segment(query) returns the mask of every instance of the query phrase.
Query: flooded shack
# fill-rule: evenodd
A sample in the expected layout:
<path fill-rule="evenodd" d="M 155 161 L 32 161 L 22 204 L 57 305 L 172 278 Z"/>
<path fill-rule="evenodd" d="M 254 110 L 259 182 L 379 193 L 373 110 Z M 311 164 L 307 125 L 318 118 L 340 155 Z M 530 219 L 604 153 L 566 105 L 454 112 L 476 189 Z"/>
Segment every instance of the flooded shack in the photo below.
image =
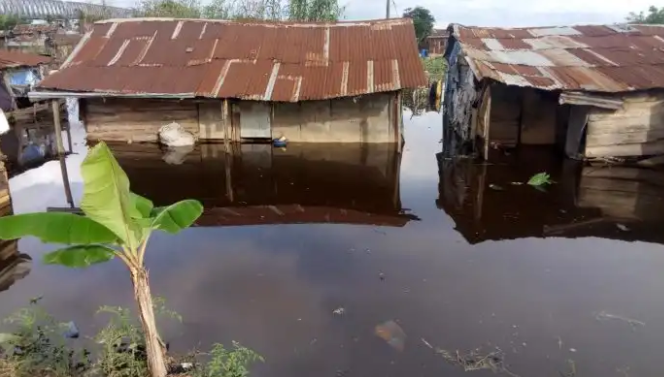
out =
<path fill-rule="evenodd" d="M 51 57 L 14 51 L 0 50 L 0 72 L 2 79 L 0 86 L 0 106 L 10 128 L 8 132 L 0 136 L 0 148 L 6 159 L 6 169 L 11 175 L 18 169 L 27 167 L 36 162 L 41 162 L 55 151 L 54 133 L 55 123 L 53 104 L 48 101 L 28 99 L 28 92 L 43 79 L 46 74 L 47 65 L 51 62 Z M 57 101 L 57 110 L 59 121 L 63 129 L 68 130 L 68 112 L 64 101 Z"/>
<path fill-rule="evenodd" d="M 550 146 L 571 158 L 636 158 L 664 154 L 664 75 L 660 72 L 663 26 L 623 25 L 519 28 L 513 29 L 468 27 L 454 24 L 449 27 L 450 38 L 445 55 L 450 67 L 447 77 L 444 126 L 448 132 L 473 147 L 477 153 L 487 159 L 493 150 L 525 146 Z"/>
<path fill-rule="evenodd" d="M 110 141 L 157 142 L 159 129 L 166 124 L 177 123 L 200 141 L 257 141 L 285 137 L 291 142 L 333 143 L 340 142 L 394 143 L 402 139 L 400 95 L 402 89 L 426 86 L 426 78 L 418 56 L 412 19 L 402 19 L 331 23 L 294 23 L 236 22 L 216 20 L 136 19 L 101 20 L 86 34 L 59 71 L 46 78 L 30 96 L 37 98 L 79 98 L 80 116 L 86 127 L 89 139 Z"/>

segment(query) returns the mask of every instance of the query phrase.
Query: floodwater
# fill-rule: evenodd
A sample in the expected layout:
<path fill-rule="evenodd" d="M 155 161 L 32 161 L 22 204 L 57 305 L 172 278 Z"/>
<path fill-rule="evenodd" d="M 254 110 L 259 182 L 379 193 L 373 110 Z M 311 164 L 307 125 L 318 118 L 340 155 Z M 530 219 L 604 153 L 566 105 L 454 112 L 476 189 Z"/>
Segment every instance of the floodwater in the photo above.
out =
<path fill-rule="evenodd" d="M 159 204 L 189 197 L 201 199 L 207 209 L 198 226 L 175 236 L 159 234 L 151 239 L 147 261 L 154 293 L 165 298 L 169 307 L 183 315 L 184 323 L 163 322 L 163 334 L 177 351 L 235 340 L 258 351 L 267 361 L 253 369 L 253 376 L 461 376 L 468 373 L 428 347 L 461 352 L 479 348 L 485 353 L 501 348 L 508 371 L 519 376 L 556 376 L 569 372 L 572 361 L 578 376 L 662 376 L 661 347 L 664 342 L 664 247 L 661 173 L 628 169 L 602 169 L 556 164 L 526 151 L 505 157 L 505 163 L 486 165 L 436 156 L 441 150 L 441 117 L 435 112 L 412 118 L 405 112 L 406 145 L 401 158 L 392 147 L 323 145 L 312 147 L 290 145 L 284 150 L 245 145 L 227 158 L 220 147 L 201 146 L 185 156 L 168 157 L 179 165 L 166 164 L 157 148 L 134 144 L 115 147 L 115 152 L 133 183 L 133 191 L 150 196 Z M 81 271 L 39 264 L 40 256 L 50 248 L 33 239 L 20 240 L 18 250 L 33 257 L 31 272 L 16 277 L 14 284 L 0 294 L 0 317 L 41 295 L 45 308 L 64 321 L 74 320 L 83 333 L 92 334 L 105 320 L 93 314 L 101 304 L 132 306 L 131 286 L 126 272 L 117 260 Z M 10 180 L 15 212 L 22 213 L 67 205 L 58 162 L 50 162 Z M 74 149 L 80 152 L 67 158 L 71 190 L 77 204 L 83 189 L 78 167 L 84 156 L 81 130 L 74 127 Z M 556 182 L 545 192 L 511 182 L 521 182 L 545 168 Z"/>

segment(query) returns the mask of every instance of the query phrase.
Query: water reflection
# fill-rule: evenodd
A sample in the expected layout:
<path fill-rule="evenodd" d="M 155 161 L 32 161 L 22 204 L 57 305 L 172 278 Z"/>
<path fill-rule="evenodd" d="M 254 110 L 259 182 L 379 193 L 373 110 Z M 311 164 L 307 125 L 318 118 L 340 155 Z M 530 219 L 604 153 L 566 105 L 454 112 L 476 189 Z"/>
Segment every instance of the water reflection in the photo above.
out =
<path fill-rule="evenodd" d="M 439 163 L 439 196 L 435 204 L 447 212 L 455 221 L 457 229 L 470 244 L 493 240 L 515 239 L 527 237 L 598 237 L 622 240 L 635 240 L 664 243 L 664 233 L 660 231 L 664 212 L 664 175 L 661 171 L 626 167 L 602 167 L 584 166 L 581 162 L 557 159 L 549 150 L 533 149 L 523 149 L 513 155 L 505 157 L 494 165 L 466 158 L 445 157 L 442 153 L 437 156 Z M 543 192 L 525 184 L 532 175 L 542 171 L 551 173 L 554 183 Z"/>
<path fill-rule="evenodd" d="M 399 166 L 401 156 L 393 144 L 329 144 L 319 145 L 291 144 L 286 148 L 277 148 L 264 144 L 250 144 L 236 145 L 231 154 L 224 153 L 224 144 L 209 144 L 199 145 L 175 164 L 165 162 L 172 151 L 163 151 L 156 145 L 124 144 L 109 144 L 110 148 L 129 178 L 134 192 L 152 199 L 156 205 L 166 205 L 182 199 L 195 198 L 202 201 L 206 211 L 196 225 L 203 226 L 327 223 L 390 226 L 401 227 L 418 217 L 404 213 L 401 206 L 399 183 Z"/>
<path fill-rule="evenodd" d="M 0 292 L 7 290 L 17 281 L 25 277 L 29 274 L 31 267 L 31 258 L 27 255 L 19 253 L 18 244 L 18 240 L 8 241 L 0 240 Z M 0 216 L 10 215 L 12 211 L 11 202 L 7 205 L 0 205 Z"/>

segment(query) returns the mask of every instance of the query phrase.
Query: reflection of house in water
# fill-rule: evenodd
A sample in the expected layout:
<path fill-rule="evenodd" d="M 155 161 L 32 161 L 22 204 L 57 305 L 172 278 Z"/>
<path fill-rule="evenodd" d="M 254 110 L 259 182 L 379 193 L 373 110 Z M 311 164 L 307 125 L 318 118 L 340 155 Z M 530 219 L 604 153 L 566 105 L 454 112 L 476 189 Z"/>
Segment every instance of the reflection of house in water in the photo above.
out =
<path fill-rule="evenodd" d="M 0 292 L 7 290 L 18 280 L 22 279 L 30 272 L 31 266 L 31 258 L 27 255 L 18 253 L 18 240 L 14 240 L 10 241 L 0 240 Z M 0 173 L 0 216 L 10 215 L 12 212 L 11 204 L 7 203 L 3 203 L 2 196 L 2 178 Z"/>
<path fill-rule="evenodd" d="M 113 153 L 129 177 L 133 191 L 152 199 L 158 206 L 189 198 L 201 200 L 206 209 L 198 224 L 204 226 L 310 223 L 333 223 L 402 226 L 416 217 L 402 213 L 399 192 L 399 168 L 400 156 L 394 144 L 289 145 L 287 149 L 277 149 L 267 145 L 243 144 L 231 154 L 224 153 L 223 145 L 205 144 L 198 146 L 178 166 L 163 162 L 163 152 L 155 145 L 127 144 L 110 145 Z"/>
<path fill-rule="evenodd" d="M 584 167 L 571 160 L 562 165 L 551 159 L 547 164 L 544 151 L 535 155 L 520 156 L 518 164 L 513 161 L 503 164 L 489 165 L 468 159 L 445 159 L 439 156 L 440 172 L 438 207 L 443 209 L 456 221 L 456 229 L 472 244 L 490 240 L 512 239 L 530 237 L 581 237 L 592 236 L 606 238 L 664 243 L 664 234 L 661 230 L 661 225 L 664 220 L 664 172 L 631 168 L 604 168 Z M 541 171 L 548 171 L 556 183 L 550 186 L 543 192 L 525 184 L 532 175 Z M 629 231 L 620 230 L 624 225 Z M 512 183 L 521 181 L 521 186 Z"/>

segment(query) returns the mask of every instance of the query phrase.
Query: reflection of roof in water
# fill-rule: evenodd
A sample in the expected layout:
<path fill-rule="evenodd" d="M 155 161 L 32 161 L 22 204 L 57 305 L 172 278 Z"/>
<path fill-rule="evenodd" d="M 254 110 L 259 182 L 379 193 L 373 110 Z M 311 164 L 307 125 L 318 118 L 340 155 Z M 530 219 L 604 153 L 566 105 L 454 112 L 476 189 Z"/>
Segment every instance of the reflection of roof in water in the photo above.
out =
<path fill-rule="evenodd" d="M 544 238 L 549 237 L 596 237 L 629 241 L 642 241 L 664 244 L 664 232 L 660 232 L 664 216 L 664 202 L 661 195 L 664 184 L 664 173 L 632 168 L 597 169 L 552 161 L 546 168 L 542 166 L 542 158 L 529 157 L 510 164 L 486 166 L 470 160 L 442 160 L 437 205 L 454 219 L 457 229 L 469 243 L 474 244 L 490 240 L 505 240 L 532 237 Z M 530 176 L 540 171 L 548 171 L 556 182 L 543 193 L 527 185 L 513 185 L 512 182 L 526 182 Z"/>
<path fill-rule="evenodd" d="M 237 145 L 232 155 L 226 156 L 222 145 L 200 145 L 179 165 L 170 165 L 162 161 L 163 153 L 156 145 L 136 144 L 110 144 L 111 149 L 131 181 L 133 191 L 150 198 L 158 205 L 169 204 L 182 199 L 193 198 L 200 200 L 206 209 L 197 225 L 204 226 L 317 223 L 361 224 L 383 226 L 403 226 L 409 221 L 417 218 L 402 211 L 399 195 L 399 156 L 396 152 L 396 146 L 381 144 L 289 145 L 285 150 L 273 148 L 270 144 Z"/>
<path fill-rule="evenodd" d="M 18 280 L 22 279 L 29 274 L 31 267 L 31 258 L 27 255 L 18 253 L 17 244 L 18 246 L 18 241 L 0 241 L 0 292 L 7 290 Z"/>

